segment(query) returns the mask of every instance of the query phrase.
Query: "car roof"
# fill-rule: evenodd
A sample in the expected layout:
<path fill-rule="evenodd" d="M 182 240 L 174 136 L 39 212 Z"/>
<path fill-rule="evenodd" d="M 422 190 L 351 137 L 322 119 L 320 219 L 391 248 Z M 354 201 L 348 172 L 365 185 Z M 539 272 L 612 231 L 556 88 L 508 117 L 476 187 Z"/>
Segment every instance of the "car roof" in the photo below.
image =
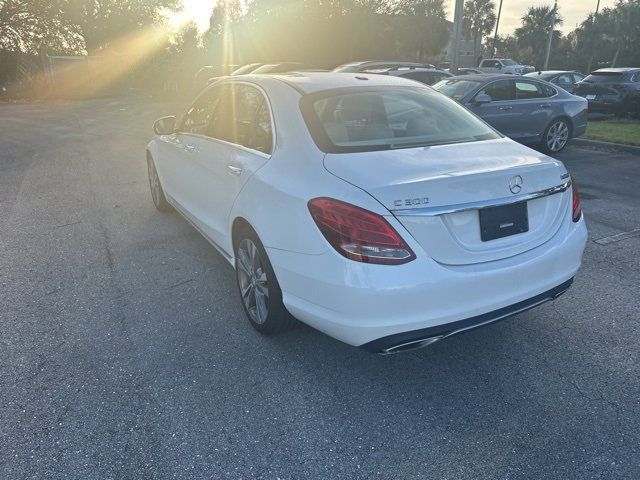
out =
<path fill-rule="evenodd" d="M 548 70 L 544 71 L 536 71 L 526 74 L 526 76 L 545 75 L 553 75 L 567 73 L 578 73 L 577 71 L 573 70 Z"/>
<path fill-rule="evenodd" d="M 455 76 L 448 79 L 460 79 L 467 80 L 486 81 L 498 79 L 514 79 L 519 77 L 517 76 L 506 74 L 501 74 L 483 73 L 481 74 L 472 74 Z"/>
<path fill-rule="evenodd" d="M 623 67 L 619 68 L 607 68 L 599 69 L 591 73 L 622 73 L 640 70 L 640 68 L 628 67 Z"/>
<path fill-rule="evenodd" d="M 397 72 L 401 73 L 420 72 L 449 73 L 437 68 L 417 66 L 397 66 L 399 67 L 381 68 L 379 69 L 373 68 L 360 73 L 384 73 Z"/>
<path fill-rule="evenodd" d="M 242 76 L 243 80 L 253 80 L 257 83 L 262 83 L 267 79 L 277 79 L 291 86 L 300 92 L 306 94 L 330 89 L 356 87 L 387 86 L 413 86 L 420 85 L 413 81 L 394 76 L 360 73 L 318 72 L 297 72 L 293 72 L 267 75 L 259 74 L 251 74 Z"/>

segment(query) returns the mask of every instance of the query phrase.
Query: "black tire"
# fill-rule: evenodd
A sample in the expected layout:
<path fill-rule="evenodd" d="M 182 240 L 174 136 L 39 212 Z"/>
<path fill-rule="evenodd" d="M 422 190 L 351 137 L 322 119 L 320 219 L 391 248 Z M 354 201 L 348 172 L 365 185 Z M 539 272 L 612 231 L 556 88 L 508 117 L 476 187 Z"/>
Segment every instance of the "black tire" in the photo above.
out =
<path fill-rule="evenodd" d="M 545 130 L 540 144 L 541 148 L 545 153 L 552 154 L 556 154 L 562 151 L 568 143 L 571 137 L 571 126 L 568 120 L 564 118 L 556 118 L 550 122 Z"/>
<path fill-rule="evenodd" d="M 238 289 L 242 305 L 246 315 L 253 327 L 262 334 L 269 335 L 289 330 L 295 326 L 296 320 L 286 309 L 282 301 L 282 292 L 266 252 L 256 233 L 249 227 L 245 226 L 238 233 L 234 242 L 236 275 Z M 251 257 L 251 244 L 255 249 L 255 257 Z"/>
<path fill-rule="evenodd" d="M 157 210 L 164 212 L 171 211 L 171 205 L 167 201 L 153 161 L 151 157 L 147 155 L 147 160 L 149 183 L 153 202 Z"/>

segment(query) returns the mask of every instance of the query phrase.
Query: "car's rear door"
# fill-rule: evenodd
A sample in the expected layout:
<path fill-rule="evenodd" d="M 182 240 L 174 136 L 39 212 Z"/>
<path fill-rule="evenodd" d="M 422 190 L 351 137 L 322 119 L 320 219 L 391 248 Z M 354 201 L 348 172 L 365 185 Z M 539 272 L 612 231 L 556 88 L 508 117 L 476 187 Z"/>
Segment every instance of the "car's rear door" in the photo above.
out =
<path fill-rule="evenodd" d="M 519 78 L 514 81 L 515 87 L 516 100 L 513 104 L 513 111 L 516 116 L 512 126 L 513 132 L 513 137 L 524 141 L 530 140 L 534 141 L 540 138 L 547 126 L 554 116 L 554 111 L 558 110 L 557 99 L 550 98 L 556 94 L 556 90 L 552 87 L 539 82 Z"/>
<path fill-rule="evenodd" d="M 511 79 L 504 79 L 491 82 L 480 88 L 478 92 L 466 104 L 467 108 L 505 135 L 510 137 L 517 132 L 514 129 L 514 122 L 516 121 L 515 100 L 514 81 Z M 491 102 L 483 104 L 475 104 L 475 98 L 482 94 L 486 94 L 491 98 Z"/>

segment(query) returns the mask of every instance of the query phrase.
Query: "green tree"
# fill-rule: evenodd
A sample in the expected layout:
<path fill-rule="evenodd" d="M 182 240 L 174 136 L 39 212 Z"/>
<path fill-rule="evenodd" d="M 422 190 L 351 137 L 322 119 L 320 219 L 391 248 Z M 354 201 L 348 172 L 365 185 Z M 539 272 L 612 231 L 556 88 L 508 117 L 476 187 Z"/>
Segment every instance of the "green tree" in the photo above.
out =
<path fill-rule="evenodd" d="M 51 0 L 0 0 L 0 48 L 12 51 L 20 51 L 32 53 L 44 51 L 52 53 L 74 52 L 81 48 L 79 39 L 69 27 L 61 13 L 61 1 Z"/>
<path fill-rule="evenodd" d="M 610 36 L 614 39 L 616 47 L 615 53 L 611 63 L 611 67 L 615 67 L 619 59 L 621 52 L 627 52 L 636 47 L 640 44 L 640 0 L 619 0 L 614 9 L 609 13 L 611 17 L 611 21 L 613 28 Z"/>
<path fill-rule="evenodd" d="M 514 35 L 516 37 L 521 56 L 518 60 L 534 64 L 539 66 L 543 64 L 544 60 L 549 33 L 551 28 L 554 28 L 553 34 L 552 47 L 557 46 L 561 37 L 561 32 L 555 29 L 555 27 L 561 25 L 563 21 L 559 15 L 554 15 L 553 8 L 548 6 L 542 6 L 540 7 L 530 7 L 525 15 L 521 18 L 522 22 L 521 26 L 515 30 Z"/>
<path fill-rule="evenodd" d="M 62 12 L 66 23 L 73 26 L 74 31 L 82 38 L 87 52 L 92 53 L 108 47 L 116 41 L 134 33 L 139 33 L 142 29 L 159 21 L 162 8 L 179 8 L 180 0 L 60 0 Z"/>
<path fill-rule="evenodd" d="M 478 56 L 479 45 L 481 45 L 482 39 L 493 31 L 496 22 L 495 3 L 491 0 L 467 0 L 464 5 L 463 20 L 463 30 L 467 39 L 474 39 L 474 61 Z"/>
<path fill-rule="evenodd" d="M 418 60 L 423 60 L 429 56 L 435 56 L 443 50 L 447 43 L 449 35 L 444 4 L 444 0 L 398 0 L 394 5 L 392 12 L 397 15 L 406 15 L 408 21 L 403 25 L 399 23 L 400 27 L 395 33 L 402 44 L 412 47 Z"/>

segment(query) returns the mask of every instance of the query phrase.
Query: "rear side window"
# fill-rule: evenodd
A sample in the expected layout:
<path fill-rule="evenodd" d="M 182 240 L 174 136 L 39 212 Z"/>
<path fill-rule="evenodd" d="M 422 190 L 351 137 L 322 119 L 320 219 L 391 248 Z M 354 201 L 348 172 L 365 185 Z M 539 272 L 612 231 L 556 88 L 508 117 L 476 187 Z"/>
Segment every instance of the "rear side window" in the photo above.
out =
<path fill-rule="evenodd" d="M 423 88 L 372 87 L 339 89 L 307 95 L 301 99 L 301 109 L 309 130 L 318 146 L 325 152 L 350 152 L 394 149 L 467 142 L 500 137 L 492 129 L 457 103 L 429 89 Z"/>
<path fill-rule="evenodd" d="M 551 87 L 538 83 L 523 81 L 515 81 L 516 99 L 520 100 L 529 99 L 544 98 L 549 97 L 555 94 L 555 92 Z"/>
<path fill-rule="evenodd" d="M 476 95 L 482 94 L 486 94 L 490 96 L 493 101 L 515 100 L 515 94 L 512 80 L 498 80 L 500 81 L 493 82 L 489 84 L 480 90 Z"/>

